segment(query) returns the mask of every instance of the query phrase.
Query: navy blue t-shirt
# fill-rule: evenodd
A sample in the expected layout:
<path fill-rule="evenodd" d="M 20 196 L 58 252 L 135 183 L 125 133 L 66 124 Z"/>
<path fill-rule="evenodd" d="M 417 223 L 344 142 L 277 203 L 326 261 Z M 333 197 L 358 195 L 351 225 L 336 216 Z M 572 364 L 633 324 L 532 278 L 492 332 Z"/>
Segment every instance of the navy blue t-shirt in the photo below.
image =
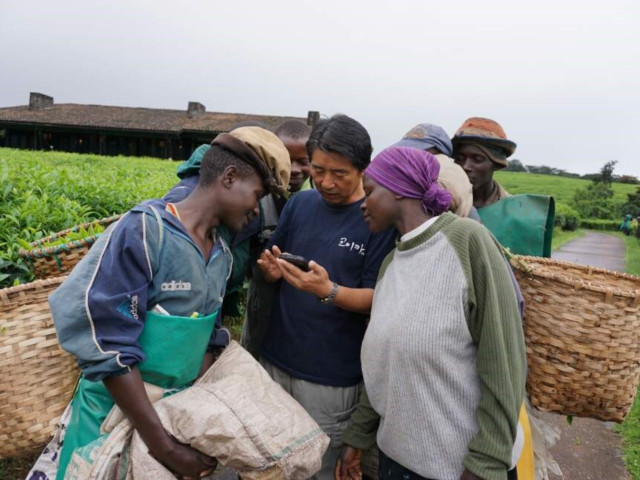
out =
<path fill-rule="evenodd" d="M 321 304 L 316 296 L 297 289 L 284 280 L 281 280 L 266 335 L 262 345 L 262 353 L 267 360 L 294 377 L 325 385 L 345 387 L 355 385 L 361 381 L 360 349 L 366 328 L 367 316 L 347 311 L 330 304 Z M 334 206 L 326 202 L 315 189 L 297 193 L 288 202 L 268 246 L 276 245 L 283 251 L 313 260 L 326 269 L 331 280 L 342 286 L 353 288 L 374 288 L 380 266 L 384 258 L 395 246 L 395 229 L 373 235 L 367 227 L 360 209 L 363 200 L 344 206 Z"/>

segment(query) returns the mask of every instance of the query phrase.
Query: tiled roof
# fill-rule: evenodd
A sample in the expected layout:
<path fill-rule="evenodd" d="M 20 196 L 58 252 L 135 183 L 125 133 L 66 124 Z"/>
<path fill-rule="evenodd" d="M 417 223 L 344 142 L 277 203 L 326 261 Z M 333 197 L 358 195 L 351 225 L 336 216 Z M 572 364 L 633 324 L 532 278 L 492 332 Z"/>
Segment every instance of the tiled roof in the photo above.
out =
<path fill-rule="evenodd" d="M 56 104 L 43 109 L 31 109 L 27 106 L 0 108 L 0 122 L 5 122 L 76 127 L 179 133 L 184 131 L 213 132 L 227 131 L 240 122 L 255 121 L 264 123 L 269 129 L 273 130 L 284 121 L 295 118 L 306 122 L 306 118 L 229 113 L 205 112 L 189 117 L 186 110 L 178 110 L 71 104 Z"/>

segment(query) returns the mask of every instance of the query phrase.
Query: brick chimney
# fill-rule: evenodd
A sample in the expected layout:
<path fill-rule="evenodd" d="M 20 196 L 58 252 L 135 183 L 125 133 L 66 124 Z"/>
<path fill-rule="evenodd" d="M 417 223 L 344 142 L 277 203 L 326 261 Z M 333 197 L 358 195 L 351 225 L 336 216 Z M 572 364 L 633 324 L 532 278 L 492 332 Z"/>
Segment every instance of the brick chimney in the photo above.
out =
<path fill-rule="evenodd" d="M 39 110 L 52 107 L 54 102 L 54 98 L 40 93 L 34 92 L 30 92 L 29 109 L 32 110 Z"/>
<path fill-rule="evenodd" d="M 317 111 L 308 111 L 307 121 L 307 125 L 313 128 L 319 120 L 320 116 L 319 112 Z"/>
<path fill-rule="evenodd" d="M 203 115 L 206 111 L 206 107 L 202 104 L 198 102 L 189 102 L 188 104 L 188 108 L 187 113 L 189 118 L 193 118 L 194 117 Z"/>

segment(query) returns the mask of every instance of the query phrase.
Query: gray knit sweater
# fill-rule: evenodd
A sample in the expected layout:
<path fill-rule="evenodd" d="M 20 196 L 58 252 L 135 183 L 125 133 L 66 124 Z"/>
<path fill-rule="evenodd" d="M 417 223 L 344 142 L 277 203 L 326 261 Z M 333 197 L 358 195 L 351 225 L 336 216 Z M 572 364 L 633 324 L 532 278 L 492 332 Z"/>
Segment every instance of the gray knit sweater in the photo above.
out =
<path fill-rule="evenodd" d="M 504 480 L 511 463 L 519 412 L 525 389 L 525 349 L 520 317 L 507 265 L 488 231 L 476 222 L 445 213 L 432 225 L 416 237 L 398 244 L 382 265 L 375 291 L 370 323 L 362 347 L 362 365 L 366 389 L 371 406 L 381 416 L 377 437 L 379 448 L 397 462 L 422 476 L 444 480 L 457 480 L 465 467 L 483 479 Z M 367 405 L 361 405 L 343 439 L 348 444 L 360 447 L 375 425 L 375 418 L 367 414 Z"/>

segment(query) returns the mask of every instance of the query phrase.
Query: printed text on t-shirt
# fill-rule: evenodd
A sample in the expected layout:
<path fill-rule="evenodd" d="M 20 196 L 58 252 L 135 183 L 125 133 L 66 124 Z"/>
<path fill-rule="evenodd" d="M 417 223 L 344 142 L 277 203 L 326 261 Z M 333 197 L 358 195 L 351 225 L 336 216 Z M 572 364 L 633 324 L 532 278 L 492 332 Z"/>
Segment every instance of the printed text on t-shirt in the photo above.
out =
<path fill-rule="evenodd" d="M 345 237 L 341 237 L 339 242 L 339 246 L 345 248 L 349 248 L 350 251 L 355 251 L 359 253 L 360 255 L 364 256 L 365 254 L 365 245 L 363 244 L 358 244 L 352 241 L 350 241 Z"/>

